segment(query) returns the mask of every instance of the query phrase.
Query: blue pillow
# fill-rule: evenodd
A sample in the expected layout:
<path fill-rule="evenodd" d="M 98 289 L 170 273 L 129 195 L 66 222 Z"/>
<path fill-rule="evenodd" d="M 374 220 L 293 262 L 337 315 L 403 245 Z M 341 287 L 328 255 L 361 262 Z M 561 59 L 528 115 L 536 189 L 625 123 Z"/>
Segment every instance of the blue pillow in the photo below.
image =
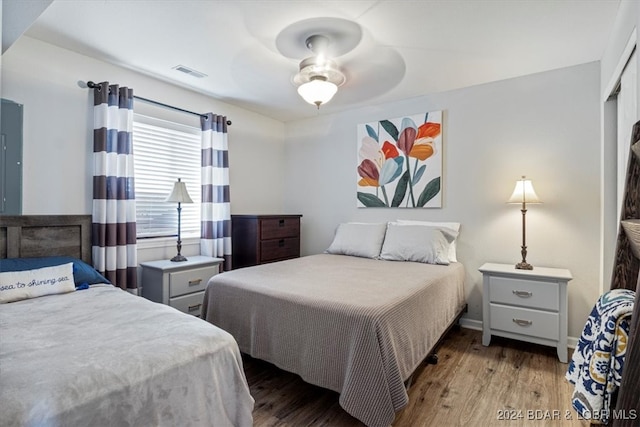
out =
<path fill-rule="evenodd" d="M 66 256 L 57 256 L 55 257 L 23 258 L 18 258 L 0 259 L 0 272 L 17 271 L 23 271 L 59 265 L 73 262 L 73 273 L 76 286 L 87 284 L 91 285 L 100 283 L 111 284 L 107 279 L 91 266 L 79 259 Z"/>

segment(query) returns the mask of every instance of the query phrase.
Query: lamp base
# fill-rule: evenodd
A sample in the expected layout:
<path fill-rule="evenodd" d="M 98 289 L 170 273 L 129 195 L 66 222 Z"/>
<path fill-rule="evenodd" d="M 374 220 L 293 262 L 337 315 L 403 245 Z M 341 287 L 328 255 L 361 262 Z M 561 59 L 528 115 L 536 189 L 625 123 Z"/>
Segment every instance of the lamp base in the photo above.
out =
<path fill-rule="evenodd" d="M 516 264 L 515 268 L 518 269 L 529 270 L 533 270 L 533 266 L 530 264 L 524 261 L 517 264 Z"/>
<path fill-rule="evenodd" d="M 187 261 L 187 258 L 180 254 L 175 255 L 170 261 L 175 262 L 180 262 Z"/>

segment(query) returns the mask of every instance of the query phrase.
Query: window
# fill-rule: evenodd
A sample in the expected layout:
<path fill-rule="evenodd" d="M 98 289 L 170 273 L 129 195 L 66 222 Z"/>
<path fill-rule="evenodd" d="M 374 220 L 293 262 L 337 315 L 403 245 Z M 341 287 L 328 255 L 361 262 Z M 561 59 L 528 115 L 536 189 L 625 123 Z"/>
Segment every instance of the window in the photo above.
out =
<path fill-rule="evenodd" d="M 177 235 L 177 204 L 165 201 L 179 177 L 185 183 L 193 204 L 181 203 L 181 237 L 200 236 L 201 166 L 201 129 L 194 127 L 133 113 L 133 139 L 137 229 L 137 238 L 144 238 Z"/>

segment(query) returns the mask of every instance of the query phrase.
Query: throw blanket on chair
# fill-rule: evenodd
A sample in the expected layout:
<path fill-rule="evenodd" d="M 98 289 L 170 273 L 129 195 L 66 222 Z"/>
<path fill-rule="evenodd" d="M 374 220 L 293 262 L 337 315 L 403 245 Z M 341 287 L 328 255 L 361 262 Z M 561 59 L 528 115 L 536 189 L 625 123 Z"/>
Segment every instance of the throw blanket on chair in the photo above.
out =
<path fill-rule="evenodd" d="M 633 309 L 635 295 L 634 291 L 622 289 L 614 289 L 603 294 L 596 303 L 588 319 L 568 367 L 566 378 L 575 385 L 572 401 L 572 405 L 580 417 L 598 423 L 607 424 L 612 410 L 612 395 L 620 385 L 629 332 L 629 325 Z"/>

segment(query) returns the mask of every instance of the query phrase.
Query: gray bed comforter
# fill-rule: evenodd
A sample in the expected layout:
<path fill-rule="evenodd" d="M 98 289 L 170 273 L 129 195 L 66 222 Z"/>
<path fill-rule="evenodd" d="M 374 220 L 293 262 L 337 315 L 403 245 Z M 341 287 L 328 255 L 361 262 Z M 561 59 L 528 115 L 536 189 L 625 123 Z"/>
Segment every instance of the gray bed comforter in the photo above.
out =
<path fill-rule="evenodd" d="M 305 381 L 339 392 L 339 403 L 349 413 L 369 426 L 389 426 L 393 420 L 396 412 L 408 403 L 404 382 L 426 356 L 464 305 L 464 268 L 459 262 L 446 266 L 376 260 L 339 255 L 319 254 L 291 260 L 230 271 L 214 276 L 209 282 L 205 293 L 203 318 L 231 333 L 237 341 L 241 351 L 300 375 Z"/>
<path fill-rule="evenodd" d="M 253 400 L 249 393 L 237 344 L 231 335 L 199 319 L 106 285 L 96 285 L 88 289 L 60 295 L 53 295 L 0 305 L 0 426 L 9 426 L 252 426 Z"/>

